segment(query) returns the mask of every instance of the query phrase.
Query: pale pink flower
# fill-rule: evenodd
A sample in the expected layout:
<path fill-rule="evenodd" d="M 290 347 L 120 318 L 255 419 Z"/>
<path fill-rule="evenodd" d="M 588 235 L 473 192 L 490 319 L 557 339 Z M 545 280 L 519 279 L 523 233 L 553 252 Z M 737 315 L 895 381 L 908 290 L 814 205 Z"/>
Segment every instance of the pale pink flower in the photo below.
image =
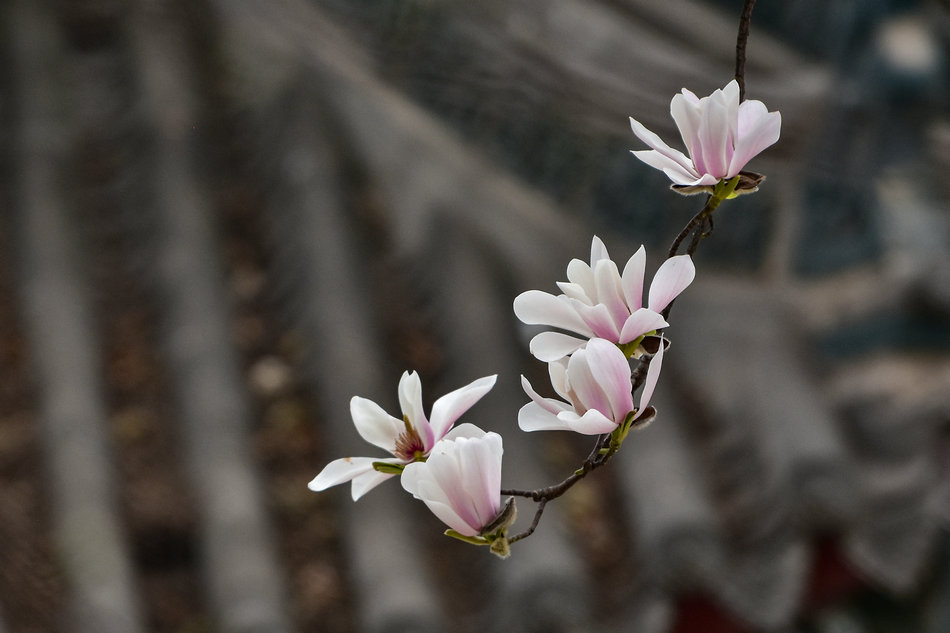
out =
<path fill-rule="evenodd" d="M 590 264 L 574 258 L 567 267 L 568 282 L 556 282 L 563 294 L 557 296 L 538 290 L 528 290 L 514 299 L 514 312 L 523 323 L 552 326 L 581 335 L 584 339 L 557 332 L 542 332 L 530 341 L 530 352 L 541 361 L 550 362 L 570 354 L 584 345 L 587 338 L 601 338 L 623 345 L 669 325 L 659 313 L 691 283 L 695 275 L 695 268 L 689 256 L 681 255 L 667 259 L 658 269 L 651 283 L 646 308 L 642 301 L 646 260 L 646 252 L 643 246 L 628 260 L 621 275 L 615 262 L 611 260 L 603 242 L 596 235 L 592 239 Z"/>
<path fill-rule="evenodd" d="M 638 407 L 634 403 L 631 380 L 632 372 L 627 358 L 613 342 L 595 338 L 568 358 L 564 358 L 549 364 L 549 372 L 553 388 L 565 401 L 539 396 L 523 375 L 521 385 L 532 401 L 521 408 L 518 415 L 519 427 L 525 431 L 550 430 L 566 430 L 588 435 L 597 435 L 614 431 L 630 413 L 636 411 L 631 422 L 643 415 L 651 398 L 659 376 L 665 346 L 661 344 L 656 354 L 651 360 Z"/>
<path fill-rule="evenodd" d="M 432 407 L 431 418 L 427 418 L 423 409 L 420 379 L 415 372 L 405 372 L 399 382 L 398 393 L 402 414 L 401 419 L 389 415 L 377 404 L 365 398 L 353 397 L 350 404 L 351 415 L 357 431 L 364 440 L 390 453 L 392 457 L 381 458 L 367 457 L 346 457 L 332 461 L 307 485 L 311 490 L 318 491 L 352 480 L 351 492 L 354 501 L 396 473 L 400 466 L 426 458 L 438 441 L 444 438 L 466 437 L 481 434 L 481 430 L 471 424 L 462 424 L 452 428 L 456 420 L 488 392 L 495 385 L 496 375 L 483 377 L 436 400 Z M 390 472 L 381 472 L 374 467 L 374 463 L 390 464 L 394 467 Z"/>
<path fill-rule="evenodd" d="M 493 432 L 485 433 L 481 432 L 468 437 L 446 438 L 438 442 L 425 462 L 415 462 L 407 465 L 401 477 L 402 486 L 416 498 L 422 500 L 439 519 L 462 536 L 477 537 L 498 517 L 502 510 L 500 487 L 503 448 L 501 436 Z"/>
<path fill-rule="evenodd" d="M 781 124 L 780 112 L 769 112 L 761 101 L 747 100 L 739 103 L 739 84 L 734 80 L 706 97 L 700 98 L 685 88 L 671 100 L 671 113 L 689 153 L 689 157 L 669 146 L 655 134 L 631 117 L 630 121 L 634 134 L 653 149 L 632 152 L 636 157 L 645 163 L 664 172 L 676 185 L 688 187 L 710 186 L 737 176 L 752 158 L 779 139 Z"/>

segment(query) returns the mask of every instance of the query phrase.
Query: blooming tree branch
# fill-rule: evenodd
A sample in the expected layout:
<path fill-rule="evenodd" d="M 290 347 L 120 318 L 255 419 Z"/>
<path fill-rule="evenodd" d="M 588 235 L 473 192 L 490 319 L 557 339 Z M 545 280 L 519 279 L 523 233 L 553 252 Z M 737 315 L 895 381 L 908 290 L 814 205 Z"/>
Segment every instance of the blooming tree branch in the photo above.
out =
<path fill-rule="evenodd" d="M 691 284 L 696 274 L 692 256 L 713 228 L 713 213 L 726 200 L 756 191 L 766 177 L 744 169 L 753 157 L 779 140 L 781 113 L 769 111 L 761 101 L 743 99 L 745 52 L 754 0 L 746 0 L 737 37 L 735 79 L 702 99 L 685 88 L 671 100 L 670 111 L 688 153 L 674 149 L 631 116 L 632 131 L 649 149 L 632 152 L 640 160 L 670 177 L 672 190 L 685 195 L 707 193 L 706 203 L 673 240 L 666 257 L 651 280 L 644 303 L 646 252 L 642 245 L 620 269 L 598 236 L 592 238 L 589 263 L 574 258 L 567 266 L 567 281 L 557 282 L 561 295 L 530 289 L 514 298 L 513 311 L 523 323 L 554 328 L 537 334 L 530 342 L 529 351 L 546 366 L 556 398 L 542 397 L 523 375 L 520 382 L 529 400 L 516 414 L 521 431 L 568 431 L 596 437 L 589 455 L 573 472 L 557 484 L 530 490 L 500 488 L 503 446 L 502 435 L 457 420 L 493 388 L 496 376 L 483 377 L 436 400 L 428 417 L 423 410 L 420 379 L 415 372 L 405 372 L 398 385 L 401 419 L 390 415 L 369 399 L 353 397 L 350 410 L 356 430 L 366 441 L 388 452 L 388 457 L 345 457 L 330 462 L 308 485 L 315 492 L 350 480 L 354 501 L 390 477 L 399 476 L 402 486 L 448 526 L 446 534 L 467 543 L 486 546 L 503 559 L 510 554 L 510 545 L 534 534 L 547 505 L 616 456 L 631 431 L 645 428 L 657 413 L 649 404 L 657 384 L 669 340 L 664 333 L 674 300 Z M 517 516 L 515 496 L 538 503 L 531 524 L 519 534 L 507 535 Z M 688 238 L 685 255 L 679 252 Z"/>

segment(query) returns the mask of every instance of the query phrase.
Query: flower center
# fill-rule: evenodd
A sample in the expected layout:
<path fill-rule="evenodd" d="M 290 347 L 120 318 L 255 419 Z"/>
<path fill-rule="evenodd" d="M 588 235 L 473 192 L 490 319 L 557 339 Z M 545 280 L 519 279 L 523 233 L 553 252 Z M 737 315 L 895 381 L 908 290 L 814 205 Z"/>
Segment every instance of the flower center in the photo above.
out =
<path fill-rule="evenodd" d="M 396 438 L 393 454 L 397 457 L 407 462 L 418 461 L 422 461 L 425 456 L 425 448 L 422 440 L 417 431 L 411 424 L 406 416 L 404 416 L 405 431 Z"/>

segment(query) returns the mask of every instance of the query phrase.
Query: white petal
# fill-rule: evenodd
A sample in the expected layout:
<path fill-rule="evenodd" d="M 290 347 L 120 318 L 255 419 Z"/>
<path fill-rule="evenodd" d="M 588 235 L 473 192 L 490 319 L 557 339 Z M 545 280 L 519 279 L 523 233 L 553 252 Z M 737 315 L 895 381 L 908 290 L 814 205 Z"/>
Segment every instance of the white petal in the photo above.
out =
<path fill-rule="evenodd" d="M 643 390 L 641 393 L 639 407 L 637 412 L 633 419 L 637 419 L 643 414 L 651 399 L 658 381 L 662 365 L 665 345 L 661 344 L 657 353 L 652 359 L 648 368 Z"/>
<path fill-rule="evenodd" d="M 462 437 L 469 438 L 476 438 L 483 437 L 486 433 L 485 431 L 473 424 L 469 423 L 463 423 L 453 427 L 442 439 L 449 440 L 457 439 Z"/>
<path fill-rule="evenodd" d="M 415 462 L 407 466 L 400 478 L 403 488 L 425 503 L 428 508 L 446 525 L 464 535 L 473 536 L 477 534 L 477 529 L 467 524 L 452 507 L 445 492 L 434 479 L 426 462 Z"/>
<path fill-rule="evenodd" d="M 613 319 L 607 307 L 603 304 L 599 304 L 592 306 L 587 306 L 575 301 L 570 300 L 575 311 L 583 320 L 586 326 L 585 331 L 575 330 L 580 333 L 607 339 L 615 340 L 619 337 L 620 331 L 620 327 Z"/>
<path fill-rule="evenodd" d="M 594 302 L 587 293 L 587 290 L 579 284 L 571 282 L 562 282 L 560 281 L 555 283 L 563 294 L 568 297 L 589 305 L 590 305 Z"/>
<path fill-rule="evenodd" d="M 675 165 L 682 169 L 684 173 L 691 174 L 698 176 L 691 160 L 681 152 L 672 148 L 668 145 L 657 135 L 648 129 L 636 120 L 631 117 L 630 119 L 631 127 L 635 135 L 639 138 L 655 151 L 655 153 L 667 159 Z M 634 154 L 643 161 L 658 168 L 663 168 L 656 165 L 652 165 L 646 158 L 642 157 L 635 150 Z"/>
<path fill-rule="evenodd" d="M 536 402 L 531 402 L 521 407 L 518 413 L 518 425 L 521 430 L 527 432 L 546 430 L 571 430 L 570 426 L 556 415 L 542 408 Z M 569 412 L 573 413 L 572 408 Z"/>
<path fill-rule="evenodd" d="M 575 258 L 570 261 L 567 267 L 567 273 L 568 281 L 581 287 L 587 296 L 591 298 L 594 302 L 596 301 L 595 292 L 595 287 L 593 273 L 591 266 L 585 262 Z"/>
<path fill-rule="evenodd" d="M 704 176 L 691 167 L 687 169 L 680 165 L 679 162 L 660 153 L 654 150 L 639 150 L 630 152 L 640 160 L 650 166 L 662 171 L 676 184 L 690 185 L 695 183 Z"/>
<path fill-rule="evenodd" d="M 587 340 L 581 339 L 557 332 L 543 332 L 533 337 L 529 345 L 530 352 L 539 360 L 546 362 L 551 362 L 570 354 L 584 345 Z"/>
<path fill-rule="evenodd" d="M 684 89 L 683 93 L 675 95 L 671 102 L 671 114 L 681 135 L 684 144 L 691 155 L 699 147 L 698 132 L 701 115 L 701 110 L 699 106 L 699 99 L 692 93 Z"/>
<path fill-rule="evenodd" d="M 521 380 L 522 387 L 525 392 L 538 407 L 552 415 L 556 415 L 562 411 L 570 409 L 570 406 L 557 400 L 540 396 L 533 388 L 529 381 L 522 375 Z"/>
<path fill-rule="evenodd" d="M 622 275 L 622 286 L 627 305 L 631 313 L 642 307 L 642 299 L 646 260 L 645 246 L 641 246 L 628 261 L 625 266 Z"/>
<path fill-rule="evenodd" d="M 338 484 L 352 481 L 352 496 L 355 501 L 375 486 L 394 475 L 378 472 L 372 467 L 373 462 L 403 463 L 399 460 L 389 459 L 379 459 L 368 457 L 348 457 L 338 459 L 331 462 L 308 484 L 308 488 L 314 491 L 321 491 Z"/>
<path fill-rule="evenodd" d="M 442 396 L 433 404 L 430 423 L 435 441 L 442 438 L 448 431 L 457 419 L 493 388 L 496 380 L 496 374 L 478 379 L 467 385 Z M 427 445 L 426 449 L 431 449 L 431 445 Z"/>
<path fill-rule="evenodd" d="M 590 266 L 593 268 L 596 263 L 601 260 L 609 260 L 610 258 L 605 245 L 599 237 L 595 235 L 592 239 L 590 262 Z"/>
<path fill-rule="evenodd" d="M 567 425 L 569 430 L 586 435 L 599 435 L 605 433 L 609 433 L 616 429 L 618 424 L 597 410 L 591 409 L 582 416 L 579 417 L 573 412 L 562 414 L 561 418 Z"/>
<path fill-rule="evenodd" d="M 548 293 L 536 290 L 528 290 L 514 299 L 514 312 L 521 321 L 527 324 L 542 324 L 565 329 L 588 335 L 592 332 L 577 313 L 569 299 L 565 297 L 558 298 Z"/>
<path fill-rule="evenodd" d="M 402 413 L 407 417 L 412 425 L 418 428 L 424 425 L 427 421 L 423 408 L 421 380 L 416 372 L 411 372 L 405 371 L 401 377 L 398 386 L 398 396 Z"/>
<path fill-rule="evenodd" d="M 730 122 L 730 107 L 722 90 L 716 90 L 710 96 L 703 99 L 703 109 L 698 134 L 701 150 L 698 156 L 694 151 L 692 157 L 695 168 L 700 174 L 708 174 L 718 179 L 724 178 L 727 174 L 733 151 L 730 135 L 730 126 L 735 124 Z"/>
<path fill-rule="evenodd" d="M 355 396 L 351 399 L 350 406 L 351 416 L 358 433 L 366 441 L 389 452 L 394 451 L 396 438 L 405 430 L 404 422 L 389 415 L 378 405 L 374 402 L 365 398 Z"/>
<path fill-rule="evenodd" d="M 648 307 L 657 312 L 662 312 L 672 300 L 691 284 L 695 276 L 695 267 L 689 255 L 680 255 L 667 259 L 658 269 L 653 279 L 649 292 Z"/>

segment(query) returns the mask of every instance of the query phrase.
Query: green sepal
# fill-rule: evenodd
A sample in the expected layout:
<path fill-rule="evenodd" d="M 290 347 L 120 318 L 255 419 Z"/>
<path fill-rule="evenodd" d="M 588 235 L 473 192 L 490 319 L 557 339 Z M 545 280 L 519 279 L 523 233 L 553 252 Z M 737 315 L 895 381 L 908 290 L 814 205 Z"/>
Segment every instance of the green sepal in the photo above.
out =
<path fill-rule="evenodd" d="M 373 468 L 378 472 L 388 474 L 400 475 L 405 468 L 405 464 L 394 464 L 392 463 L 379 461 L 372 463 Z"/>
<path fill-rule="evenodd" d="M 483 537 L 479 536 L 468 536 L 460 533 L 453 529 L 448 529 L 443 533 L 446 535 L 461 541 L 478 546 L 490 545 L 489 541 Z"/>

